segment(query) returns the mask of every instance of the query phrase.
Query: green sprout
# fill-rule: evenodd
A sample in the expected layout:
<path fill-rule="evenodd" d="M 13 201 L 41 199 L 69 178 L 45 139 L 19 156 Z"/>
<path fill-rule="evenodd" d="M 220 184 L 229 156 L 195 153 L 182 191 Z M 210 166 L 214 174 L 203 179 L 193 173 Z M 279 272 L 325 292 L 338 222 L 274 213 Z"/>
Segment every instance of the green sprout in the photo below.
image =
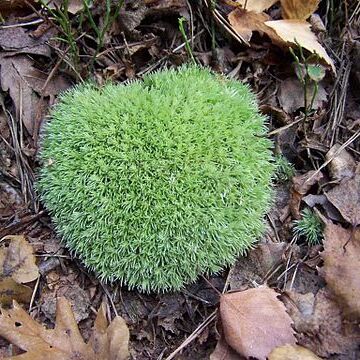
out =
<path fill-rule="evenodd" d="M 62 95 L 52 114 L 52 119 L 45 125 L 40 158 L 42 163 L 37 188 L 58 232 L 68 248 L 104 281 L 117 281 L 144 291 L 178 290 L 202 274 L 216 273 L 250 248 L 265 230 L 263 218 L 271 203 L 271 180 L 274 167 L 271 150 L 272 144 L 266 137 L 266 120 L 259 113 L 255 97 L 245 84 L 213 73 L 207 69 L 189 65 L 148 75 L 143 80 L 120 85 L 108 84 L 101 89 L 89 84 L 78 86 Z"/>
<path fill-rule="evenodd" d="M 324 226 L 322 222 L 318 216 L 310 209 L 306 208 L 301 213 L 301 219 L 294 221 L 295 225 L 293 230 L 296 238 L 304 237 L 309 245 L 315 245 L 321 243 L 323 236 L 323 230 Z"/>
<path fill-rule="evenodd" d="M 275 163 L 276 169 L 274 177 L 277 182 L 283 183 L 290 180 L 295 174 L 295 169 L 294 165 L 289 162 L 283 155 L 278 155 L 276 156 L 275 157 Z"/>

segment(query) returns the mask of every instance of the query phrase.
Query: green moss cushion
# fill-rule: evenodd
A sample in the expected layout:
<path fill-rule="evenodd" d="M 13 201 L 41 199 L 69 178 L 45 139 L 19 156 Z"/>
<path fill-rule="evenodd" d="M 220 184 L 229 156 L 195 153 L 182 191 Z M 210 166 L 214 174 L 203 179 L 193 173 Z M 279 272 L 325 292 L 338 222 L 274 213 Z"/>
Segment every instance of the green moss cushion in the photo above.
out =
<path fill-rule="evenodd" d="M 131 287 L 159 291 L 180 289 L 184 284 L 196 279 L 199 274 L 217 272 L 224 266 L 231 263 L 257 240 L 264 230 L 263 217 L 268 208 L 271 196 L 270 186 L 273 167 L 269 140 L 260 136 L 265 134 L 264 119 L 258 112 L 255 98 L 246 85 L 213 74 L 208 70 L 186 65 L 176 70 L 159 72 L 145 77 L 144 81 L 121 85 L 107 85 L 100 90 L 89 85 L 77 87 L 63 95 L 53 112 L 51 121 L 46 125 L 40 156 L 43 164 L 37 187 L 59 233 L 68 247 L 92 270 L 103 280 L 112 281 L 119 280 Z"/>

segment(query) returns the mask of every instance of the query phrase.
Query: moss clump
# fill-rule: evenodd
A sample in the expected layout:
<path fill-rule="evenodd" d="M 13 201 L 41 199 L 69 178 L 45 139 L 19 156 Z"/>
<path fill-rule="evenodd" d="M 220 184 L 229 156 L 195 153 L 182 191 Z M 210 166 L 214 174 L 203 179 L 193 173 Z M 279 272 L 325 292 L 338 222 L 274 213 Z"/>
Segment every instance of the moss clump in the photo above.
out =
<path fill-rule="evenodd" d="M 316 213 L 306 207 L 301 213 L 301 219 L 294 221 L 294 225 L 293 231 L 296 239 L 303 237 L 305 238 L 309 246 L 320 244 L 323 238 L 324 224 L 316 214 Z"/>
<path fill-rule="evenodd" d="M 176 70 L 159 72 L 127 85 L 107 85 L 100 90 L 89 85 L 77 87 L 63 95 L 52 113 L 52 120 L 46 125 L 40 157 L 43 163 L 38 182 L 38 189 L 58 231 L 68 247 L 105 281 L 119 280 L 129 286 L 145 290 L 178 290 L 187 282 L 195 280 L 199 274 L 217 272 L 250 247 L 263 232 L 263 216 L 267 210 L 271 196 L 270 184 L 273 167 L 270 141 L 260 136 L 265 134 L 264 118 L 258 113 L 255 97 L 246 85 L 216 75 L 205 69 L 186 65 Z"/>

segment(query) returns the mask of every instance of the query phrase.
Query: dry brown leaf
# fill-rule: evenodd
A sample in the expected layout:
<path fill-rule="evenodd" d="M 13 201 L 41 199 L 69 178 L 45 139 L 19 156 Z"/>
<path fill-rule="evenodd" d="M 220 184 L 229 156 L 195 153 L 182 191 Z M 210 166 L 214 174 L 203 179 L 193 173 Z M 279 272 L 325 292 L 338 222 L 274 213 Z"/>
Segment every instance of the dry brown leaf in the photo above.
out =
<path fill-rule="evenodd" d="M 320 254 L 325 264 L 320 270 L 328 285 L 337 296 L 341 304 L 345 309 L 346 313 L 350 316 L 354 315 L 360 318 L 360 278 L 358 275 L 360 267 L 360 228 L 346 229 L 329 221 L 326 221 L 324 235 L 325 239 L 324 244 L 324 251 Z"/>
<path fill-rule="evenodd" d="M 360 166 L 359 166 L 355 173 L 354 177 L 350 179 L 344 179 L 339 185 L 335 187 L 325 194 L 327 198 L 339 211 L 345 220 L 354 226 L 360 225 Z"/>
<path fill-rule="evenodd" d="M 311 351 L 301 346 L 297 345 L 286 345 L 284 346 L 278 347 L 271 352 L 269 356 L 268 360 L 322 360 L 317 356 Z"/>
<path fill-rule="evenodd" d="M 23 283 L 30 282 L 38 278 L 39 272 L 35 262 L 36 260 L 33 254 L 32 246 L 26 241 L 24 236 L 6 236 L 0 240 L 0 304 L 5 305 L 11 305 L 12 301 L 15 299 L 20 302 L 30 302 L 32 294 L 32 290 L 30 287 L 20 284 Z"/>
<path fill-rule="evenodd" d="M 301 294 L 292 291 L 286 292 L 286 296 L 283 296 L 283 300 L 291 317 L 294 322 L 294 326 L 299 344 L 311 350 L 319 356 L 323 357 L 327 357 L 333 354 L 346 354 L 347 351 L 353 351 L 359 343 L 359 330 L 356 324 L 344 323 L 341 314 L 342 313 L 333 295 L 327 288 L 322 288 L 315 296 L 313 293 Z"/>
<path fill-rule="evenodd" d="M 282 42 L 281 41 L 274 30 L 264 24 L 271 18 L 267 14 L 263 13 L 258 13 L 251 11 L 247 11 L 240 8 L 237 8 L 228 15 L 228 19 L 233 29 L 245 40 L 249 42 L 251 38 L 254 31 L 256 31 L 261 34 L 265 33 L 276 43 Z"/>
<path fill-rule="evenodd" d="M 109 326 L 106 319 L 105 308 L 102 304 L 95 321 L 92 335 L 88 344 L 85 343 L 80 333 L 71 309 L 70 305 L 65 298 L 59 298 L 57 304 L 57 318 L 55 329 L 46 329 L 35 321 L 15 302 L 12 309 L 8 310 L 2 310 L 0 317 L 0 335 L 10 342 L 26 352 L 26 354 L 21 355 L 21 359 L 32 360 L 64 360 L 75 359 L 98 360 L 123 360 L 128 359 L 129 355 L 128 347 L 129 333 L 127 326 L 122 318 L 116 317 Z"/>
<path fill-rule="evenodd" d="M 82 10 L 84 8 L 84 4 L 82 0 L 69 0 L 68 2 L 68 6 L 67 11 L 72 14 L 75 14 Z M 53 0 L 47 1 L 45 0 L 44 3 L 46 3 L 49 8 L 52 9 L 60 8 L 60 7 L 63 2 L 62 0 Z"/>
<path fill-rule="evenodd" d="M 39 105 L 39 98 L 36 93 L 40 93 L 48 76 L 39 70 L 33 67 L 33 63 L 27 56 L 19 55 L 20 56 L 0 57 L 1 72 L 0 77 L 1 86 L 3 91 L 9 91 L 10 96 L 14 103 L 17 114 L 21 119 L 30 135 L 33 135 Z M 55 95 L 69 86 L 69 84 L 62 76 L 54 76 L 51 80 L 42 94 L 43 96 Z M 19 113 L 22 108 L 22 114 Z"/>
<path fill-rule="evenodd" d="M 311 24 L 303 20 L 278 20 L 274 21 L 266 21 L 265 24 L 274 30 L 277 35 L 285 42 L 294 45 L 298 44 L 302 47 L 313 53 L 314 52 L 321 58 L 325 60 L 326 63 L 330 65 L 334 73 L 336 73 L 335 65 L 323 47 L 318 41 L 317 37 L 311 30 Z"/>
<path fill-rule="evenodd" d="M 296 77 L 290 77 L 281 82 L 277 96 L 280 104 L 281 108 L 289 114 L 291 114 L 297 110 L 304 107 L 304 87 Z M 312 104 L 312 110 L 316 110 L 322 107 L 327 100 L 327 93 L 322 84 L 318 84 L 318 88 L 317 93 L 312 103 L 314 92 L 314 83 L 306 87 L 306 92 L 307 104 Z"/>
<path fill-rule="evenodd" d="M 318 171 L 314 177 L 315 171 L 309 171 L 307 173 L 293 177 L 292 182 L 290 205 L 290 210 L 292 214 L 295 219 L 301 219 L 300 210 L 300 204 L 302 199 L 308 192 L 312 186 L 318 182 L 323 178 L 323 174 Z"/>
<path fill-rule="evenodd" d="M 247 289 L 251 283 L 255 282 L 259 284 L 263 284 L 268 271 L 276 267 L 282 262 L 282 257 L 288 245 L 287 243 L 282 242 L 278 243 L 274 242 L 270 242 L 266 243 L 260 243 L 255 249 L 251 250 L 247 256 L 241 256 L 231 269 L 229 273 L 229 283 L 232 290 L 242 290 L 246 287 Z"/>
<path fill-rule="evenodd" d="M 51 49 L 46 43 L 49 39 L 49 35 L 46 35 L 36 39 L 30 36 L 30 33 L 21 27 L 15 27 L 17 28 L 0 29 L 0 45 L 3 50 L 7 52 L 11 52 L 12 55 L 25 53 L 26 54 L 32 54 L 45 56 L 50 58 L 51 54 Z M 6 54 L 9 55 L 9 53 Z"/>
<path fill-rule="evenodd" d="M 28 303 L 31 301 L 31 297 L 33 292 L 31 288 L 27 286 L 15 282 L 12 278 L 8 277 L 6 278 L 0 278 L 0 304 L 7 306 L 11 305 L 14 299 L 20 302 L 24 303 Z"/>
<path fill-rule="evenodd" d="M 222 335 L 221 335 L 220 339 L 219 339 L 215 348 L 213 352 L 210 356 L 210 360 L 242 360 L 245 358 L 244 357 L 240 355 L 227 344 Z"/>
<path fill-rule="evenodd" d="M 30 282 L 38 278 L 39 272 L 35 262 L 36 260 L 34 255 L 32 246 L 26 241 L 24 236 L 7 236 L 0 240 L 0 271 L 1 277 L 10 277 L 18 283 L 25 283 Z"/>
<path fill-rule="evenodd" d="M 282 16 L 285 19 L 290 19 L 305 20 L 311 16 L 316 10 L 321 0 L 281 0 Z"/>
<path fill-rule="evenodd" d="M 244 9 L 245 4 L 246 6 L 245 10 L 249 11 L 253 11 L 259 13 L 260 13 L 269 8 L 277 2 L 279 1 L 277 0 L 238 0 L 236 4 L 240 4 Z"/>
<path fill-rule="evenodd" d="M 56 281 L 51 283 L 51 289 L 47 290 L 46 288 L 42 290 L 39 302 L 42 312 L 50 321 L 55 322 L 56 310 L 56 298 L 64 296 L 71 304 L 75 319 L 77 323 L 89 317 L 90 309 L 91 304 L 88 292 L 81 288 L 73 279 L 72 283 L 68 283 L 62 284 L 62 281 L 66 282 L 67 278 L 65 277 L 63 275 L 58 283 Z"/>
<path fill-rule="evenodd" d="M 333 180 L 338 180 L 338 181 L 342 180 L 346 178 L 352 178 L 355 174 L 356 167 L 356 163 L 354 159 L 350 153 L 345 149 L 344 149 L 339 152 L 341 145 L 339 144 L 334 144 L 331 148 L 326 155 L 326 161 L 331 160 L 328 166 L 329 167 L 329 171 Z"/>
<path fill-rule="evenodd" d="M 268 355 L 275 347 L 287 344 L 295 344 L 295 339 L 291 325 L 291 319 L 287 313 L 284 304 L 277 298 L 278 294 L 273 290 L 267 287 L 254 288 L 242 292 L 230 293 L 223 295 L 220 300 L 220 313 L 223 331 L 226 342 L 235 350 L 240 354 L 246 357 L 253 357 L 265 360 Z"/>

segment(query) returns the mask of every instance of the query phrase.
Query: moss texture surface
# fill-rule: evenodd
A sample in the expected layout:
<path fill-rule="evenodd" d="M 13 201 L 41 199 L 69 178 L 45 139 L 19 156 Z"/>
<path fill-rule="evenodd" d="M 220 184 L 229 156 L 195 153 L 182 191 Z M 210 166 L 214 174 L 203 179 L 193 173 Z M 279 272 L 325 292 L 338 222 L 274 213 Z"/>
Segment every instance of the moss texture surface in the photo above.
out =
<path fill-rule="evenodd" d="M 207 70 L 187 65 L 176 70 L 159 72 L 145 77 L 143 81 L 122 85 L 107 85 L 101 89 L 88 85 L 76 87 L 63 95 L 53 111 L 52 118 L 45 127 L 40 158 L 43 164 L 39 176 L 37 187 L 58 231 L 66 245 L 91 269 L 102 279 L 109 281 L 119 280 L 129 286 L 145 290 L 163 291 L 180 289 L 183 285 L 196 279 L 198 275 L 216 272 L 232 262 L 258 239 L 264 228 L 263 219 L 271 200 L 271 178 L 273 167 L 270 141 L 263 137 L 266 131 L 264 119 L 258 112 L 255 98 L 246 85 L 214 74 Z"/>

